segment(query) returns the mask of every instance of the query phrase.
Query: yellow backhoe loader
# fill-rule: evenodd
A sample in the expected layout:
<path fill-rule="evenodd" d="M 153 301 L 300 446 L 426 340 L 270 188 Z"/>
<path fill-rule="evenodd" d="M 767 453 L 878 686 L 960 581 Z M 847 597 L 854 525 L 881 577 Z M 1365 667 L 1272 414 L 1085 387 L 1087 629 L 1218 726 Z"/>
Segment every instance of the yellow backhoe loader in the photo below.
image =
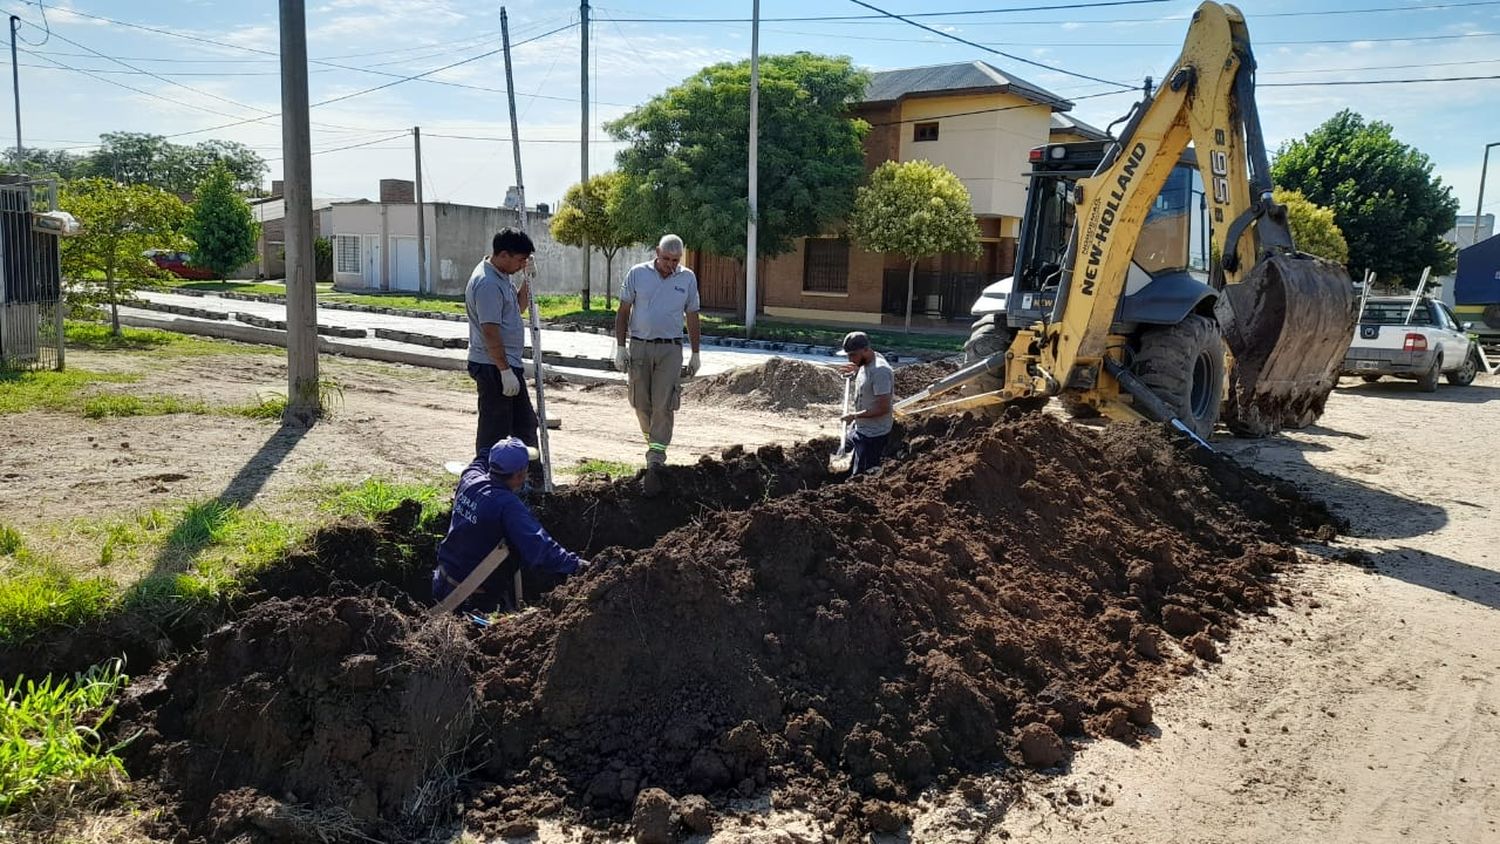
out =
<path fill-rule="evenodd" d="M 1033 150 L 1031 181 L 1013 276 L 986 289 L 973 310 L 978 317 L 964 368 L 895 406 L 900 414 L 1007 404 L 1031 407 L 1057 395 L 1072 412 L 1124 419 L 1152 418 L 1205 441 L 1220 420 L 1238 435 L 1263 436 L 1283 427 L 1304 427 L 1320 416 L 1355 328 L 1354 287 L 1341 265 L 1295 251 L 1284 208 L 1275 202 L 1254 94 L 1255 64 L 1243 15 L 1233 6 L 1205 1 L 1193 15 L 1183 50 L 1161 88 L 1134 107 L 1116 141 L 1105 143 L 1055 144 Z M 938 402 L 935 397 L 960 389 L 962 398 Z"/>

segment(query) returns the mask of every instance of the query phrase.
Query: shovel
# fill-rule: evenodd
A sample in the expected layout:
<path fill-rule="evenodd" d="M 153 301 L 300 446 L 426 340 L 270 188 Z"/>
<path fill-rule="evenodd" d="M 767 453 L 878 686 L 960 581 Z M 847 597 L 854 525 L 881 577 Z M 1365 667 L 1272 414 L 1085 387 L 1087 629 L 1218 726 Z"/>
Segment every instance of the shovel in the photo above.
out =
<path fill-rule="evenodd" d="M 853 423 L 842 424 L 839 447 L 833 456 L 836 460 L 847 455 L 849 433 Z M 853 377 L 845 377 L 845 383 L 843 405 L 841 418 L 849 413 L 851 408 L 853 385 Z"/>

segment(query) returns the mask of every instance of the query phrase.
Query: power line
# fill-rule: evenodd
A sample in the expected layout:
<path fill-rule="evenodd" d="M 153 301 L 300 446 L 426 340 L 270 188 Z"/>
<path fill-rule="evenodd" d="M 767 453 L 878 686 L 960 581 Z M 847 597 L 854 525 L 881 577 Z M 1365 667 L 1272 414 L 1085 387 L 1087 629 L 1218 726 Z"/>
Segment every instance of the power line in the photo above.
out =
<path fill-rule="evenodd" d="M 1416 78 L 1369 80 L 1332 80 L 1301 82 L 1269 83 L 1257 83 L 1257 87 L 1313 87 L 1369 85 L 1407 84 L 1439 82 L 1476 81 L 1500 79 L 1500 75 L 1481 75 L 1479 76 L 1460 76 L 1429 78 Z"/>
<path fill-rule="evenodd" d="M 356 143 L 322 150 L 312 151 L 310 155 L 320 155 L 368 147 L 409 136 L 410 130 L 361 143 Z M 282 160 L 281 156 L 265 160 L 269 163 Z"/>
<path fill-rule="evenodd" d="M 1105 7 L 1131 6 L 1166 3 L 1172 0 L 1099 0 L 1095 2 L 1089 2 L 991 9 L 909 13 L 900 18 L 926 18 L 999 14 L 1033 11 L 1070 10 Z M 883 17 L 895 16 L 869 6 L 880 15 L 836 15 L 780 17 L 761 17 L 761 22 L 847 22 L 877 20 Z M 750 18 L 616 18 L 619 22 L 646 23 L 751 23 Z"/>
<path fill-rule="evenodd" d="M 934 28 L 902 16 L 886 11 L 861 0 L 850 0 L 855 4 L 948 39 L 974 47 L 1021 63 L 1078 78 L 1118 86 L 1125 89 L 1134 89 L 1132 85 L 1063 69 L 995 49 Z"/>
<path fill-rule="evenodd" d="M 1253 13 L 1248 15 L 1249 19 L 1292 17 L 1329 16 L 1394 12 L 1415 12 L 1500 5 L 1500 0 L 1469 0 L 1464 2 L 1398 6 L 1381 6 L 1323 10 Z M 1127 2 L 1098 2 L 994 9 L 906 13 L 904 17 L 912 18 L 971 17 L 977 15 L 989 15 L 1033 11 L 1073 10 L 1090 8 L 1142 4 Z M 1092 25 L 1186 21 L 1190 17 L 1186 15 L 1174 15 L 1158 18 L 1121 18 L 1090 20 L 1041 20 L 965 21 L 966 25 L 998 26 L 1075 24 Z M 885 19 L 884 15 L 825 15 L 808 16 L 762 17 L 760 21 L 769 23 L 812 22 L 855 24 L 878 23 Z M 751 23 L 750 18 L 621 17 L 614 20 L 626 23 Z"/>
<path fill-rule="evenodd" d="M 1018 109 L 1039 107 L 1037 103 L 1028 103 L 1024 104 L 970 110 L 966 111 L 925 115 L 917 117 L 869 123 L 871 127 L 900 125 L 908 123 L 927 122 L 935 120 L 950 118 L 1003 112 Z M 1109 90 L 1070 98 L 1073 102 L 1112 96 L 1117 96 L 1132 93 L 1138 93 L 1138 90 Z"/>
<path fill-rule="evenodd" d="M 510 142 L 510 137 L 466 135 L 450 134 L 428 132 L 424 131 L 423 138 L 428 137 L 461 140 L 495 142 Z M 559 139 L 521 138 L 522 143 L 547 143 L 574 144 L 579 143 L 578 139 Z M 590 143 L 611 144 L 618 144 L 626 142 L 609 139 L 591 139 Z"/>
<path fill-rule="evenodd" d="M 70 13 L 81 17 L 106 23 L 189 41 L 200 46 L 206 44 L 272 57 L 279 61 L 279 52 L 197 36 L 106 17 L 71 9 Z M 425 83 L 483 91 L 487 93 L 507 93 L 502 89 L 489 88 L 444 80 L 421 78 L 447 68 L 439 68 L 428 73 L 409 76 L 393 72 L 377 70 L 372 67 L 341 64 L 324 60 L 309 59 L 309 63 L 349 71 L 387 77 L 400 81 L 420 81 Z M 513 48 L 576 26 L 575 22 L 513 44 Z M 540 98 L 571 102 L 569 98 L 544 95 L 535 95 Z M 474 60 L 498 53 L 498 49 L 484 54 Z M 33 5 L 37 0 L 22 0 Z M 378 86 L 374 90 L 387 86 Z"/>

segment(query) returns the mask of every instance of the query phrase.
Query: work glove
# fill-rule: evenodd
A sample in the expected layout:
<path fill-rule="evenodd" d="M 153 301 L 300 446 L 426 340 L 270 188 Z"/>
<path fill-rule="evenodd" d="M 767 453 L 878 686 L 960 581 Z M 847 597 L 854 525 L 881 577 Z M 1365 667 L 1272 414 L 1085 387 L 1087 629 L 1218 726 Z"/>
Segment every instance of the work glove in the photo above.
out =
<path fill-rule="evenodd" d="M 701 366 L 700 356 L 698 352 L 693 352 L 690 357 L 685 369 L 687 376 L 691 377 L 697 374 Z"/>
<path fill-rule="evenodd" d="M 502 391 L 504 396 L 509 397 L 513 397 L 519 394 L 521 387 L 520 380 L 511 368 L 501 368 Z"/>
<path fill-rule="evenodd" d="M 626 372 L 629 360 L 626 345 L 621 344 L 616 347 L 613 361 L 615 370 L 621 372 Z"/>

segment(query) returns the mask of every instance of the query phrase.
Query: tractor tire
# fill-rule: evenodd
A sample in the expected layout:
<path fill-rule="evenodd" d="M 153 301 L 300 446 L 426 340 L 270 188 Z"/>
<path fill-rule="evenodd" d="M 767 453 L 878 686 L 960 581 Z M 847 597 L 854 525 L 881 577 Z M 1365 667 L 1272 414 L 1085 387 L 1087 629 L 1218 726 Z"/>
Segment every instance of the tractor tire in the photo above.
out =
<path fill-rule="evenodd" d="M 1381 375 L 1363 375 L 1359 377 L 1366 383 L 1375 383 L 1380 381 L 1382 377 Z"/>
<path fill-rule="evenodd" d="M 966 366 L 979 362 L 996 353 L 1006 350 L 1014 340 L 1015 332 L 1003 323 L 1004 314 L 992 314 L 980 317 L 974 324 L 972 332 L 964 347 L 964 362 Z M 1016 408 L 1025 413 L 1041 409 L 1047 402 L 1047 396 L 1014 400 L 1004 404 L 995 404 L 974 408 L 974 412 L 997 419 L 1009 408 Z M 961 395 L 972 396 L 1001 389 L 1004 385 L 1004 370 L 989 371 L 973 379 L 959 390 Z"/>
<path fill-rule="evenodd" d="M 1466 353 L 1464 361 L 1459 367 L 1445 376 L 1450 385 L 1463 387 L 1468 386 L 1474 381 L 1478 371 L 1477 351 L 1471 347 Z"/>
<path fill-rule="evenodd" d="M 1437 391 L 1439 383 L 1439 378 L 1442 367 L 1442 360 L 1440 355 L 1435 360 L 1431 368 L 1425 373 L 1418 377 L 1417 383 L 1420 391 L 1426 393 L 1432 393 Z"/>
<path fill-rule="evenodd" d="M 1211 435 L 1219 418 L 1225 381 L 1224 348 L 1220 328 L 1214 320 L 1198 314 L 1191 314 L 1175 325 L 1147 328 L 1141 333 L 1138 350 L 1134 357 L 1132 368 L 1137 377 L 1170 407 L 1180 420 L 1205 440 Z"/>

